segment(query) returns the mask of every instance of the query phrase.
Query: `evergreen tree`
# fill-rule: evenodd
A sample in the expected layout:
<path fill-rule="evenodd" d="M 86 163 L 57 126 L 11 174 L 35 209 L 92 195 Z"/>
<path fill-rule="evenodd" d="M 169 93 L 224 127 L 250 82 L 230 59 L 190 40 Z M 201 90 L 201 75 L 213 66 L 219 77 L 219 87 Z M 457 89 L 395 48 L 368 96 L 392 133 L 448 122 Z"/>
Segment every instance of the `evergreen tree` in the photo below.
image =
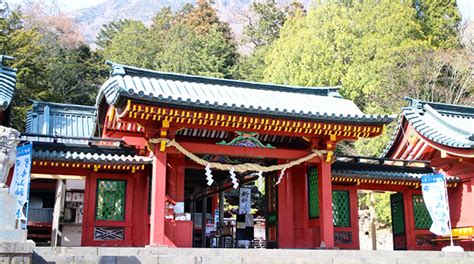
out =
<path fill-rule="evenodd" d="M 105 49 L 106 48 L 110 45 L 115 34 L 121 31 L 127 26 L 128 26 L 133 23 L 133 21 L 128 19 L 120 19 L 122 20 L 115 21 L 111 21 L 110 23 L 103 25 L 98 34 L 96 38 L 95 44 L 101 49 Z"/>
<path fill-rule="evenodd" d="M 170 8 L 163 8 L 153 19 L 153 23 L 149 29 L 140 22 L 134 21 L 117 31 L 110 40 L 110 44 L 103 50 L 104 57 L 115 62 L 166 71 L 228 78 L 232 78 L 237 58 L 237 49 L 228 25 L 219 20 L 216 10 L 207 1 L 199 1 L 195 6 L 187 5 L 174 14 Z"/>
<path fill-rule="evenodd" d="M 268 45 L 278 38 L 280 33 L 280 29 L 288 18 L 298 15 L 301 15 L 305 13 L 304 6 L 298 2 L 293 2 L 286 6 L 279 6 L 275 0 L 267 0 L 263 2 L 252 2 L 251 10 L 254 15 L 249 15 L 248 19 L 248 23 L 244 28 L 244 35 L 249 42 L 253 44 L 255 48 Z"/>
<path fill-rule="evenodd" d="M 108 60 L 119 63 L 133 65 L 138 67 L 151 68 L 153 64 L 154 45 L 153 44 L 149 37 L 149 30 L 141 21 L 129 21 L 121 27 L 117 32 L 113 33 L 109 43 L 103 51 L 103 56 Z"/>
<path fill-rule="evenodd" d="M 16 88 L 12 104 L 13 109 L 11 115 L 13 127 L 22 130 L 25 118 L 26 112 L 30 104 L 30 99 L 38 100 L 47 99 L 49 95 L 48 91 L 44 89 L 47 84 L 44 71 L 47 58 L 45 54 L 44 46 L 40 43 L 41 37 L 39 33 L 32 29 L 25 29 L 23 22 L 21 11 L 13 11 L 5 18 L 0 18 L 0 53 L 6 55 L 13 56 L 15 59 L 10 66 L 17 69 L 17 81 Z"/>
<path fill-rule="evenodd" d="M 435 47 L 445 48 L 446 49 L 459 47 L 460 43 L 460 39 L 459 28 L 461 20 L 461 16 L 455 0 L 413 0 L 413 5 L 417 12 L 417 16 L 422 25 L 422 29 L 430 44 Z"/>
<path fill-rule="evenodd" d="M 66 49 L 61 49 L 57 56 L 54 56 L 46 66 L 46 78 L 49 82 L 50 91 L 51 95 L 49 100 L 57 102 L 87 105 L 94 105 L 99 85 L 105 81 L 105 77 L 108 73 L 102 58 L 98 53 L 92 52 L 89 46 L 83 44 L 76 48 Z"/>
<path fill-rule="evenodd" d="M 254 81 L 261 81 L 263 78 L 263 74 L 265 67 L 265 58 L 269 50 L 270 45 L 280 36 L 280 30 L 288 18 L 305 15 L 306 12 L 303 5 L 298 2 L 293 2 L 286 6 L 281 6 L 277 4 L 275 0 L 267 0 L 264 2 L 253 2 L 251 9 L 251 13 L 248 17 L 248 24 L 245 26 L 243 31 L 246 42 L 252 44 L 254 49 L 251 54 L 240 58 L 238 68 L 238 78 Z"/>
<path fill-rule="evenodd" d="M 37 24 L 32 20 L 25 21 L 19 10 L 11 13 L 5 18 L 0 19 L 0 53 L 14 57 L 15 59 L 11 66 L 17 69 L 17 83 L 12 105 L 12 126 L 23 132 L 25 122 L 26 112 L 31 105 L 31 100 L 51 101 L 62 103 L 75 103 L 92 105 L 96 96 L 98 82 L 102 82 L 106 74 L 101 57 L 87 46 L 69 37 L 75 35 L 70 32 L 59 30 L 67 24 L 62 23 L 48 26 L 47 21 L 53 20 L 44 20 L 41 24 Z"/>
<path fill-rule="evenodd" d="M 380 1 L 371 0 L 353 2 L 349 8 L 344 4 L 329 2 L 322 3 L 305 17 L 298 17 L 288 20 L 282 29 L 281 36 L 272 46 L 266 61 L 267 66 L 264 73 L 266 81 L 308 86 L 342 86 L 341 94 L 353 100 L 367 112 L 394 111 L 400 106 L 400 100 L 394 99 L 387 102 L 387 97 L 395 93 L 386 89 L 389 81 L 386 77 L 388 72 L 397 71 L 404 61 L 415 53 L 426 49 L 427 43 L 423 40 L 421 28 L 417 20 L 415 11 L 410 5 L 396 1 Z M 381 108 L 383 102 L 386 106 Z"/>

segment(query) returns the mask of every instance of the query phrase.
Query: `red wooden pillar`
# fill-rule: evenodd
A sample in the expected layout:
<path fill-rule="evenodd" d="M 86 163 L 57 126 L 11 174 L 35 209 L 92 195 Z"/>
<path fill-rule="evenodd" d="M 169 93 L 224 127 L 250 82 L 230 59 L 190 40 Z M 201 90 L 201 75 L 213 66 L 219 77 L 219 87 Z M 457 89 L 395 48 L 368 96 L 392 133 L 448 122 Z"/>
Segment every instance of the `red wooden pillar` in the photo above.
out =
<path fill-rule="evenodd" d="M 415 231 L 413 203 L 412 200 L 413 192 L 412 190 L 408 190 L 404 192 L 403 191 L 404 208 L 405 222 L 405 226 L 406 242 L 407 250 L 415 250 L 416 248 L 416 236 Z"/>
<path fill-rule="evenodd" d="M 185 194 L 185 156 L 180 154 L 177 158 L 176 169 L 176 182 L 177 180 L 176 186 L 177 190 L 176 191 L 176 201 L 179 202 L 184 202 Z"/>
<path fill-rule="evenodd" d="M 150 240 L 149 236 L 150 232 L 149 225 L 148 205 L 148 201 L 147 197 L 149 197 L 148 190 L 148 180 L 145 171 L 140 172 L 135 174 L 133 178 L 135 191 L 134 189 L 133 208 L 133 228 L 132 237 L 133 246 L 144 246 L 148 244 Z"/>
<path fill-rule="evenodd" d="M 293 186 L 291 169 L 285 170 L 285 172 L 281 181 L 278 186 L 278 244 L 279 248 L 294 248 L 294 207 Z"/>
<path fill-rule="evenodd" d="M 214 219 L 214 215 L 216 210 L 217 210 L 219 206 L 219 201 L 218 203 L 219 198 L 219 194 L 216 194 L 212 196 L 212 206 L 211 211 L 213 219 Z"/>
<path fill-rule="evenodd" d="M 164 220 L 165 215 L 166 183 L 166 178 L 167 156 L 166 152 L 160 152 L 160 145 L 156 144 L 154 148 L 154 152 L 152 172 L 151 201 L 150 230 L 150 245 L 165 245 L 165 225 Z"/>
<path fill-rule="evenodd" d="M 185 159 L 183 155 L 169 155 L 167 158 L 168 162 L 171 167 L 167 172 L 167 195 L 176 202 L 184 202 L 184 188 L 185 166 Z"/>
<path fill-rule="evenodd" d="M 332 199 L 332 192 L 331 169 L 331 164 L 327 162 L 321 160 L 319 164 L 320 178 L 319 176 L 320 200 L 320 229 L 321 241 L 324 241 L 326 248 L 334 248 L 334 231 L 333 222 Z"/>
<path fill-rule="evenodd" d="M 85 179 L 84 200 L 83 216 L 82 227 L 81 242 L 81 246 L 87 246 L 87 245 L 89 241 L 89 234 L 92 233 L 92 238 L 93 236 L 93 225 L 94 224 L 89 221 L 91 219 L 90 215 L 95 213 L 95 204 L 94 200 L 95 194 L 93 194 L 91 190 L 93 182 L 89 173 Z"/>
<path fill-rule="evenodd" d="M 354 187 L 350 189 L 350 209 L 351 221 L 352 237 L 352 241 L 353 249 L 360 249 L 359 230 L 358 202 L 358 198 L 357 187 Z"/>

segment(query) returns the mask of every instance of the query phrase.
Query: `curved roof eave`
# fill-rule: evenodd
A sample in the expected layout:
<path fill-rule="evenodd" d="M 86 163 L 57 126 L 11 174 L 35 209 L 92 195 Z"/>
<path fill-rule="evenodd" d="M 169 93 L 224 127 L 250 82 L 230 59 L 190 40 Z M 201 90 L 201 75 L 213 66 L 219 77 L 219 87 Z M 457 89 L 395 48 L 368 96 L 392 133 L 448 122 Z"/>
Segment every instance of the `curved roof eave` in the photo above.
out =
<path fill-rule="evenodd" d="M 368 115 L 361 112 L 353 102 L 334 95 L 334 87 L 315 88 L 288 86 L 247 82 L 161 72 L 140 69 L 127 66 L 113 64 L 112 76 L 101 86 L 96 102 L 98 106 L 104 99 L 110 105 L 118 107 L 127 99 L 134 99 L 152 104 L 231 112 L 310 120 L 325 121 L 340 123 L 351 123 L 381 125 L 389 123 L 393 120 L 393 116 L 383 115 Z"/>
<path fill-rule="evenodd" d="M 16 69 L 11 68 L 5 65 L 5 61 L 14 59 L 13 57 L 2 55 L 0 55 L 0 111 L 5 111 L 10 105 L 13 98 L 14 92 L 16 85 Z"/>

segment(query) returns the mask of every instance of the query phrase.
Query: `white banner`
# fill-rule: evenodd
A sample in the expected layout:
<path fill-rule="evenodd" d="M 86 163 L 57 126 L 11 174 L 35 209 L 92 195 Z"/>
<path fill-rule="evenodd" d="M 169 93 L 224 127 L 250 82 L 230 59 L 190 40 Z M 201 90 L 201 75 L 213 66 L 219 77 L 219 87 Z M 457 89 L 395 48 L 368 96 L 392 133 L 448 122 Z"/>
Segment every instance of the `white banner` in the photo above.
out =
<path fill-rule="evenodd" d="M 10 194 L 17 197 L 16 210 L 16 219 L 27 221 L 27 208 L 24 208 L 28 201 L 30 181 L 31 164 L 32 154 L 32 143 L 17 147 L 17 156 L 15 164 L 13 178 L 10 187 Z"/>
<path fill-rule="evenodd" d="M 442 174 L 429 174 L 421 177 L 423 198 L 426 206 L 433 222 L 430 231 L 435 234 L 440 236 L 444 235 L 448 235 L 451 233 L 449 221 L 450 221 L 449 209 L 447 195 L 445 183 L 445 176 Z"/>
<path fill-rule="evenodd" d="M 239 214 L 250 214 L 251 212 L 251 189 L 249 188 L 240 188 L 239 205 Z"/>

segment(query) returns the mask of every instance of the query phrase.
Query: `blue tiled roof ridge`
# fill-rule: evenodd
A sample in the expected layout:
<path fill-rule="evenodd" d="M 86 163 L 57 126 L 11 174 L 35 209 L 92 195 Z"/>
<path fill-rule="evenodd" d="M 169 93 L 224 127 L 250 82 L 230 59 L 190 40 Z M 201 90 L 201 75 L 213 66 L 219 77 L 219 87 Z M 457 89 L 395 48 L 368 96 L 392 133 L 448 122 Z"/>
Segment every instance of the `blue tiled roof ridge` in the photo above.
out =
<path fill-rule="evenodd" d="M 98 107 L 94 106 L 86 105 L 73 104 L 67 103 L 62 103 L 52 102 L 33 100 L 29 100 L 33 103 L 33 107 L 36 107 L 40 105 L 47 106 L 52 106 L 66 108 L 72 108 L 91 111 L 96 111 Z M 62 109 L 54 108 L 55 111 L 60 110 Z"/>
<path fill-rule="evenodd" d="M 33 104 L 31 109 L 27 111 L 26 124 L 26 128 L 25 132 L 30 133 L 48 134 L 66 136 L 82 136 L 89 137 L 93 135 L 97 113 L 97 108 L 92 106 L 47 102 L 32 100 Z"/>
<path fill-rule="evenodd" d="M 428 105 L 437 111 L 443 114 L 452 115 L 456 115 L 465 116 L 469 118 L 474 118 L 474 106 L 463 105 L 459 105 L 444 103 L 436 102 L 432 102 L 420 100 L 408 97 L 405 97 L 405 101 L 406 100 L 410 102 L 409 106 L 402 108 L 405 109 L 416 109 L 416 108 L 420 109 L 424 108 L 424 105 Z"/>
<path fill-rule="evenodd" d="M 108 64 L 112 66 L 111 76 L 116 76 L 118 75 L 123 76 L 128 75 L 133 77 L 138 76 L 136 77 L 160 78 L 179 81 L 187 81 L 199 83 L 212 84 L 247 88 L 265 90 L 286 92 L 311 94 L 316 95 L 338 97 L 342 98 L 338 92 L 340 86 L 315 87 L 311 86 L 305 86 L 287 85 L 271 83 L 266 83 L 219 78 L 170 72 L 166 72 L 140 68 L 116 63 L 108 62 Z"/>

